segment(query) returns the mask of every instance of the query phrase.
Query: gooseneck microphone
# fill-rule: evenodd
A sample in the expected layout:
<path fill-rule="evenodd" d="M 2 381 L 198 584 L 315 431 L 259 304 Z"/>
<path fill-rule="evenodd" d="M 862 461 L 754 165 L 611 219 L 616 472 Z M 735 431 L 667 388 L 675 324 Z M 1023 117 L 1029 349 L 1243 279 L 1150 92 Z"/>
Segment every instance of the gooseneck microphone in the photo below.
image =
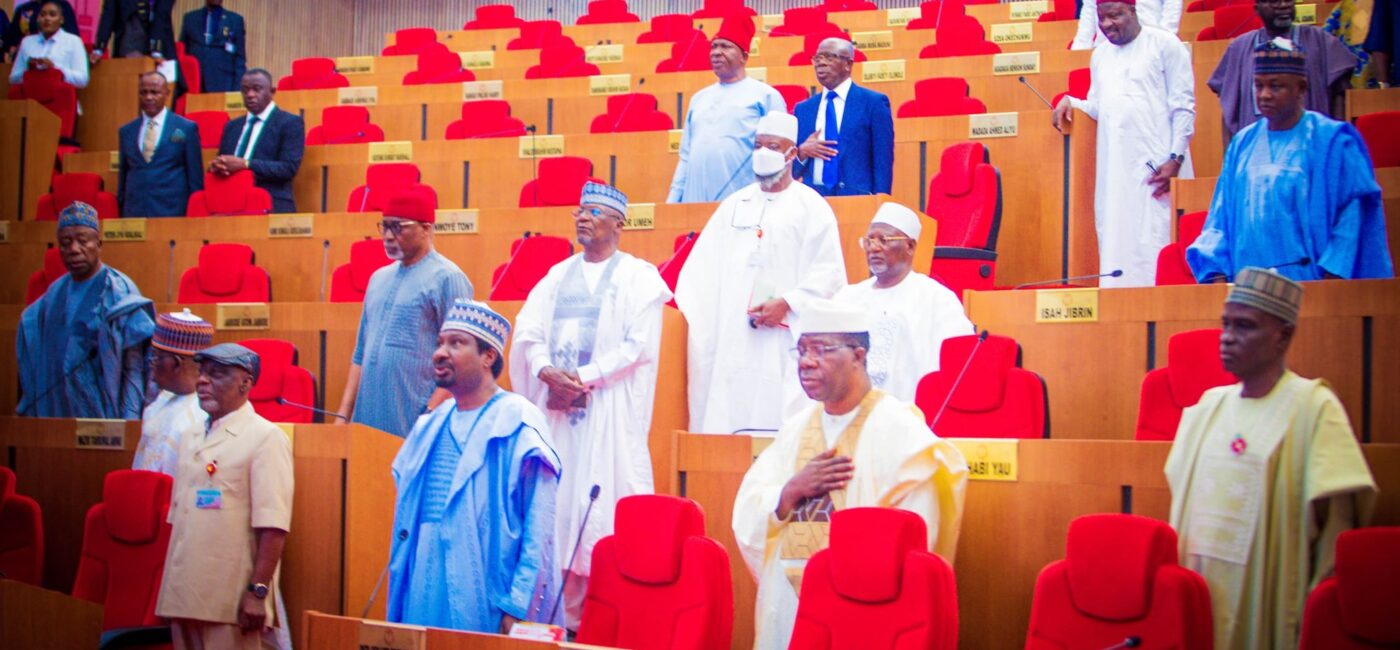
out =
<path fill-rule="evenodd" d="M 983 343 L 989 335 L 989 331 L 984 329 L 978 337 L 964 364 L 954 382 L 952 383 L 943 403 L 940 407 L 935 416 L 930 422 L 929 426 L 930 430 L 937 434 L 937 432 L 935 428 L 949 404 L 952 397 L 958 388 L 975 356 Z"/>
<path fill-rule="evenodd" d="M 1055 108 L 1024 76 L 1019 76 L 1017 80 L 1028 88 L 1048 107 L 1052 110 Z"/>
<path fill-rule="evenodd" d="M 554 620 L 561 602 L 567 576 L 572 570 L 591 511 L 600 494 L 600 488 L 599 484 L 593 484 L 589 494 L 589 502 L 579 526 L 574 547 L 565 571 L 563 572 L 557 595 L 546 622 L 551 624 Z"/>
<path fill-rule="evenodd" d="M 1130 635 L 1120 642 L 1103 649 L 1104 650 L 1120 650 L 1126 648 L 1136 648 L 1141 646 L 1141 638 L 1138 636 Z"/>
<path fill-rule="evenodd" d="M 1278 269 L 1296 266 L 1304 267 L 1309 266 L 1312 262 L 1311 258 L 1307 256 L 1304 256 L 1296 260 L 1286 263 L 1273 265 L 1268 268 L 1276 272 Z"/>
<path fill-rule="evenodd" d="M 1116 278 L 1123 276 L 1123 272 L 1120 268 L 1107 273 L 1065 277 L 1020 284 L 1013 287 L 1013 290 L 1049 285 L 1067 284 L 1071 282 L 1110 277 Z"/>
<path fill-rule="evenodd" d="M 288 406 L 309 411 L 326 416 L 345 419 L 347 422 L 350 418 L 342 414 L 290 401 L 282 397 L 278 397 L 276 401 L 279 405 Z"/>
<path fill-rule="evenodd" d="M 618 127 L 625 118 L 629 109 L 638 96 L 641 88 L 646 82 L 645 76 L 638 79 L 637 89 L 633 91 L 614 121 L 610 129 L 611 132 L 616 132 Z"/>

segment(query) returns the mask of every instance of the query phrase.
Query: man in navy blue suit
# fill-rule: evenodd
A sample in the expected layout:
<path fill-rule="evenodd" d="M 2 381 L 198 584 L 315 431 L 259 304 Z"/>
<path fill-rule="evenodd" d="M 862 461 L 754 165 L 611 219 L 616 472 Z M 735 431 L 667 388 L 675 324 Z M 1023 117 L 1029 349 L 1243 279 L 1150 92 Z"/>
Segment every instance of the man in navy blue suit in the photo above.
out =
<path fill-rule="evenodd" d="M 195 58 L 200 64 L 202 87 L 198 92 L 230 92 L 238 90 L 241 78 L 246 71 L 245 24 L 243 17 L 237 13 L 222 8 L 223 0 L 206 0 L 204 8 L 188 12 L 183 17 L 179 41 L 184 44 L 186 52 Z"/>
<path fill-rule="evenodd" d="M 828 38 L 822 42 L 813 57 L 814 71 L 823 91 L 798 104 L 794 112 L 799 124 L 799 167 L 795 165 L 794 174 L 800 173 L 803 181 L 824 196 L 840 196 L 891 193 L 893 154 L 893 125 L 889 99 L 885 95 L 855 85 L 850 78 L 855 50 L 851 42 L 840 38 Z"/>
<path fill-rule="evenodd" d="M 304 151 L 305 127 L 301 116 L 278 109 L 273 99 L 275 92 L 271 73 L 257 67 L 244 74 L 241 80 L 241 92 L 247 114 L 229 122 L 224 127 L 218 155 L 210 164 L 209 171 L 225 177 L 248 168 L 253 172 L 256 186 L 268 191 L 273 198 L 273 213 L 296 213 L 292 184 L 301 163 Z"/>
<path fill-rule="evenodd" d="M 185 215 L 189 195 L 203 188 L 203 170 L 199 132 L 195 123 L 167 109 L 169 91 L 166 79 L 159 72 L 149 71 L 139 77 L 139 101 L 141 116 L 120 128 L 120 156 L 118 190 L 117 196 L 123 217 L 168 217 Z"/>

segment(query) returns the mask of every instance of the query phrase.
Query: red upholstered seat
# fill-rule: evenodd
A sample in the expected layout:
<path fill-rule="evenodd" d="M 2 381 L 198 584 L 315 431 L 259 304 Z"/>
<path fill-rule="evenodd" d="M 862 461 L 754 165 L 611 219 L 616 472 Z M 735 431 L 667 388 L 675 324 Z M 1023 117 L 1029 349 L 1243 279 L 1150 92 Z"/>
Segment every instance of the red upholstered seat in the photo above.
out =
<path fill-rule="evenodd" d="M 709 59 L 710 39 L 702 32 L 698 30 L 693 30 L 687 35 L 679 36 L 672 44 L 670 57 L 659 62 L 654 70 L 659 73 L 689 71 L 711 70 L 711 65 Z"/>
<path fill-rule="evenodd" d="M 1020 348 L 1015 340 L 1005 336 L 988 335 L 969 364 L 968 359 L 978 340 L 977 334 L 944 339 L 940 352 L 940 369 L 923 377 L 917 386 L 915 401 L 936 433 L 942 437 L 1047 438 L 1049 434 L 1046 388 L 1044 381 L 1038 374 L 1020 367 Z M 949 400 L 949 392 L 961 372 L 964 376 Z M 946 400 L 947 406 L 940 419 L 938 414 Z"/>
<path fill-rule="evenodd" d="M 181 277 L 177 299 L 179 303 L 200 304 L 236 302 L 271 302 L 270 278 L 265 270 L 255 265 L 253 248 L 245 244 L 227 243 L 211 243 L 202 246 L 199 253 L 197 266 L 184 271 Z"/>
<path fill-rule="evenodd" d="M 962 301 L 965 290 L 985 291 L 992 290 L 995 286 L 995 252 L 974 249 L 952 248 L 932 260 L 929 275 L 952 291 Z"/>
<path fill-rule="evenodd" d="M 594 64 L 587 62 L 584 49 L 569 42 L 556 41 L 539 50 L 539 64 L 528 68 L 525 73 L 525 79 L 565 78 L 597 75 L 601 70 Z"/>
<path fill-rule="evenodd" d="M 912 20 L 904 26 L 908 30 L 919 30 L 936 29 L 941 25 L 943 20 L 952 17 L 965 15 L 965 2 L 961 0 L 928 0 L 920 4 L 920 16 Z"/>
<path fill-rule="evenodd" d="M 497 29 L 519 27 L 526 22 L 516 16 L 514 6 L 509 4 L 482 5 L 475 10 L 475 18 L 464 24 L 463 30 Z"/>
<path fill-rule="evenodd" d="M 56 248 L 47 248 L 45 252 L 42 268 L 32 273 L 27 283 L 25 302 L 26 306 L 38 300 L 46 291 L 51 284 L 68 273 L 63 263 L 60 251 Z"/>
<path fill-rule="evenodd" d="M 163 473 L 139 470 L 117 470 L 106 474 L 102 502 L 89 508 L 86 517 L 81 553 L 72 596 L 104 605 L 104 629 L 159 625 L 164 623 L 154 612 L 162 578 L 171 525 L 165 521 L 171 500 L 172 477 Z"/>
<path fill-rule="evenodd" d="M 1137 643 L 1120 647 L 1212 649 L 1213 645 L 1212 618 L 1209 592 L 1203 577 L 1177 564 L 1178 537 L 1166 522 L 1135 515 L 1095 514 L 1078 517 L 1070 523 L 1065 558 L 1043 568 L 1036 582 L 1026 646 L 1026 650 L 1045 650 L 1067 648 L 1107 648 L 1136 637 Z"/>
<path fill-rule="evenodd" d="M 445 139 L 462 139 L 524 136 L 527 132 L 525 122 L 511 116 L 511 107 L 508 101 L 500 99 L 490 99 L 464 102 L 461 108 L 461 118 L 449 124 L 446 129 Z"/>
<path fill-rule="evenodd" d="M 609 96 L 607 100 L 607 112 L 594 118 L 590 127 L 590 133 L 613 133 L 670 130 L 674 127 L 674 121 L 671 116 L 657 109 L 657 100 L 655 96 L 645 93 L 628 93 Z"/>
<path fill-rule="evenodd" d="M 507 43 L 507 50 L 533 49 L 539 49 L 560 39 L 567 39 L 571 44 L 573 39 L 563 36 L 561 23 L 555 20 L 526 21 L 521 25 L 518 37 Z"/>
<path fill-rule="evenodd" d="M 260 362 L 259 375 L 249 394 L 249 400 L 258 414 L 271 422 L 296 423 L 312 423 L 314 416 L 313 412 L 303 408 L 278 403 L 279 398 L 301 405 L 315 406 L 315 380 L 309 371 L 298 366 L 298 351 L 291 342 L 278 339 L 247 339 L 238 342 L 258 354 Z"/>
<path fill-rule="evenodd" d="M 422 173 L 414 163 L 379 163 L 369 165 L 366 171 L 366 184 L 353 189 L 347 200 L 346 212 L 370 212 L 381 211 L 388 204 L 389 200 L 406 188 L 419 185 Z"/>
<path fill-rule="evenodd" d="M 218 149 L 223 129 L 230 120 L 228 113 L 223 111 L 195 111 L 187 113 L 185 117 L 195 122 L 200 136 L 200 142 L 201 148 L 209 148 Z"/>
<path fill-rule="evenodd" d="M 374 239 L 365 239 L 353 243 L 350 248 L 350 257 L 348 262 L 335 268 L 331 277 L 329 301 L 337 303 L 344 302 L 363 302 L 370 278 L 376 270 L 391 263 L 391 259 L 387 257 L 382 242 Z"/>
<path fill-rule="evenodd" d="M 743 0 L 703 0 L 702 8 L 690 14 L 695 19 L 723 18 L 735 13 L 752 16 L 757 14 L 756 10 L 746 6 Z"/>
<path fill-rule="evenodd" d="M 614 534 L 600 540 L 593 550 L 592 565 L 577 639 L 578 643 L 642 650 L 704 650 L 729 646 L 733 620 L 733 599 L 728 555 L 721 544 L 705 536 L 704 512 L 693 500 L 665 495 L 632 495 L 617 501 Z"/>
<path fill-rule="evenodd" d="M 898 109 L 897 117 L 902 118 L 976 114 L 986 113 L 986 105 L 981 101 L 969 96 L 969 86 L 965 79 L 958 77 L 937 77 L 916 81 L 915 86 L 915 98 L 902 104 Z"/>
<path fill-rule="evenodd" d="M 1400 129 L 1400 111 L 1387 111 L 1358 116 L 1355 121 L 1355 126 L 1362 136 L 1371 157 L 1373 167 L 1378 168 L 1400 166 L 1400 137 L 1396 137 Z"/>
<path fill-rule="evenodd" d="M 60 212 L 75 201 L 80 201 L 95 207 L 100 219 L 116 218 L 120 216 L 116 196 L 104 190 L 104 181 L 101 175 L 94 173 L 70 172 L 54 176 L 51 193 L 40 196 L 36 209 L 36 220 L 45 221 L 57 220 Z"/>
<path fill-rule="evenodd" d="M 1309 595 L 1303 618 L 1300 650 L 1360 650 L 1400 648 L 1400 599 L 1395 596 L 1400 580 L 1400 527 L 1376 527 L 1351 530 L 1341 534 L 1336 541 L 1335 558 L 1335 574 L 1321 582 Z"/>
<path fill-rule="evenodd" d="M 1252 0 L 1194 0 L 1186 6 L 1185 12 L 1200 12 L 1213 11 L 1221 7 L 1231 5 L 1253 5 Z"/>
<path fill-rule="evenodd" d="M 936 29 L 935 43 L 925 47 L 920 51 L 919 58 L 934 58 L 996 54 L 1001 52 L 1001 47 L 985 39 L 985 32 L 981 24 L 976 18 L 966 15 L 945 15 Z"/>
<path fill-rule="evenodd" d="M 841 31 L 840 27 L 828 21 L 826 9 L 820 6 L 808 6 L 783 9 L 783 23 L 772 28 L 769 33 L 769 37 L 800 36 L 817 32 Z"/>
<path fill-rule="evenodd" d="M 665 42 L 674 42 L 688 36 L 695 29 L 692 17 L 688 14 L 660 14 L 652 18 L 649 23 L 650 27 L 648 31 L 639 35 L 636 41 L 639 44 Z"/>
<path fill-rule="evenodd" d="M 1169 338 L 1167 367 L 1150 370 L 1143 380 L 1135 438 L 1139 440 L 1172 441 L 1175 436 L 1184 409 L 1196 404 L 1207 389 L 1234 384 L 1238 380 L 1222 366 L 1219 350 L 1220 329 L 1201 329 L 1178 333 Z"/>
<path fill-rule="evenodd" d="M 996 244 L 1001 218 L 1001 182 L 999 170 L 990 164 L 985 146 L 979 142 L 965 142 L 951 145 L 942 152 L 939 172 L 930 180 L 925 212 L 939 224 L 930 274 L 947 286 L 961 299 L 964 290 L 990 290 L 995 284 Z"/>
<path fill-rule="evenodd" d="M 684 266 L 693 247 L 698 239 L 699 233 L 693 231 L 679 236 L 675 240 L 673 256 L 658 266 L 658 271 L 670 290 L 674 293 L 679 274 Z M 674 299 L 667 303 L 674 307 Z"/>
<path fill-rule="evenodd" d="M 323 145 L 382 142 L 386 139 L 381 127 L 372 123 L 368 108 L 364 106 L 345 105 L 324 107 L 321 112 L 323 123 L 309 129 L 305 141 L 305 145 Z"/>
<path fill-rule="evenodd" d="M 280 79 L 277 85 L 278 90 L 292 90 L 325 89 L 346 87 L 350 85 L 348 79 L 343 75 L 336 72 L 335 59 L 320 57 L 312 57 L 293 60 L 291 74 Z"/>
<path fill-rule="evenodd" d="M 622 23 L 636 23 L 641 21 L 638 16 L 629 12 L 626 0 L 593 0 L 588 3 L 587 12 L 576 20 L 576 25 Z"/>
<path fill-rule="evenodd" d="M 1262 21 L 1257 14 L 1253 4 L 1232 4 L 1216 8 L 1213 12 L 1213 24 L 1202 29 L 1195 40 L 1202 41 L 1232 39 L 1237 36 L 1262 28 Z"/>
<path fill-rule="evenodd" d="M 272 198 L 266 190 L 256 187 L 254 176 L 251 170 L 244 170 L 228 176 L 223 176 L 212 173 L 205 173 L 204 189 L 193 193 L 188 200 L 186 216 L 191 217 L 260 215 L 271 213 L 272 208 Z"/>
<path fill-rule="evenodd" d="M 1159 253 L 1155 281 L 1156 286 L 1197 284 L 1195 278 L 1186 260 L 1185 251 L 1194 242 L 1201 232 L 1207 215 L 1206 210 L 1182 215 L 1178 221 L 1178 233 L 1175 241 L 1164 246 Z"/>
<path fill-rule="evenodd" d="M 811 89 L 805 86 L 794 84 L 779 84 L 772 87 L 778 91 L 783 98 L 787 106 L 787 113 L 792 114 L 797 104 L 809 98 L 812 94 Z"/>
<path fill-rule="evenodd" d="M 44 534 L 41 508 L 35 500 L 17 493 L 15 473 L 6 466 L 0 466 L 0 578 L 14 580 L 36 586 L 41 585 L 44 560 Z"/>
<path fill-rule="evenodd" d="M 566 206 L 577 206 L 583 185 L 590 181 L 606 184 L 606 181 L 592 177 L 593 163 L 587 158 L 572 156 L 559 156 L 538 159 L 538 179 L 527 181 L 522 187 L 519 199 L 519 207 Z"/>
<path fill-rule="evenodd" d="M 202 69 L 198 60 L 185 52 L 183 43 L 176 42 L 177 62 L 179 68 L 179 75 L 183 76 L 189 93 L 203 93 L 202 80 Z M 182 94 L 174 102 L 173 106 L 177 114 L 185 115 L 186 95 Z"/>
<path fill-rule="evenodd" d="M 66 138 L 74 138 L 78 104 L 75 87 L 65 82 L 61 71 L 54 69 L 47 70 L 29 70 L 24 73 L 20 84 L 11 88 L 11 99 L 32 99 L 60 117 L 60 136 Z"/>
<path fill-rule="evenodd" d="M 460 83 L 473 81 L 477 78 L 471 70 L 463 69 L 460 56 L 443 45 L 435 43 L 420 50 L 417 54 L 417 68 L 405 74 L 402 80 L 403 85 L 420 85 L 446 83 Z"/>
<path fill-rule="evenodd" d="M 525 238 L 516 240 L 512 245 L 511 259 L 499 270 L 499 275 L 494 276 L 489 300 L 524 300 L 537 283 L 541 280 L 551 267 L 573 255 L 573 245 L 568 239 L 536 234 L 532 236 L 527 233 Z"/>
<path fill-rule="evenodd" d="M 901 509 L 868 507 L 843 509 L 832 514 L 829 547 L 813 555 L 805 567 L 790 650 L 835 650 L 853 647 L 874 650 L 953 650 L 957 647 L 958 617 L 957 591 L 954 572 L 944 559 L 928 551 L 927 526 L 917 514 Z"/>
<path fill-rule="evenodd" d="M 395 32 L 395 43 L 382 49 L 381 56 L 404 55 L 414 55 L 438 43 L 436 30 L 429 27 L 414 27 L 412 28 L 400 29 Z"/>
<path fill-rule="evenodd" d="M 1080 99 L 1086 99 L 1090 87 L 1092 83 L 1091 69 L 1087 67 L 1070 71 L 1067 76 L 1067 90 L 1056 95 L 1051 102 L 1052 105 L 1057 105 L 1063 97 L 1068 96 Z"/>
<path fill-rule="evenodd" d="M 1078 8 L 1075 0 L 1053 0 L 1050 10 L 1040 15 L 1037 20 L 1039 22 L 1044 22 L 1074 20 L 1078 19 Z"/>
<path fill-rule="evenodd" d="M 802 50 L 793 54 L 789 59 L 788 66 L 812 65 L 812 58 L 820 46 L 821 42 L 828 38 L 839 38 L 850 41 L 849 35 L 840 30 L 832 32 L 818 32 L 804 35 L 804 46 Z M 863 62 L 867 60 L 866 55 L 857 47 L 854 51 L 854 62 Z"/>
<path fill-rule="evenodd" d="M 822 7 L 829 12 L 864 11 L 879 9 L 875 3 L 868 0 L 823 0 Z"/>

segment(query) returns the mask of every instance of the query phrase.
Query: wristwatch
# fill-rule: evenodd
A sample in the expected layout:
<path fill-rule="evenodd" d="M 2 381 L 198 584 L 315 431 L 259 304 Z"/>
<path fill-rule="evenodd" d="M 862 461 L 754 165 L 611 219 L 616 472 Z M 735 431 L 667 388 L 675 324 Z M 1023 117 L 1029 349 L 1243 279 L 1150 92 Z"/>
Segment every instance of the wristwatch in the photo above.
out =
<path fill-rule="evenodd" d="M 1169 161 L 1177 162 L 1180 163 L 1184 161 L 1184 156 L 1180 154 L 1174 153 L 1169 153 Z"/>
<path fill-rule="evenodd" d="M 267 584 L 261 583 L 249 583 L 247 587 L 247 591 L 254 594 L 259 599 L 265 599 L 269 592 L 269 588 Z"/>

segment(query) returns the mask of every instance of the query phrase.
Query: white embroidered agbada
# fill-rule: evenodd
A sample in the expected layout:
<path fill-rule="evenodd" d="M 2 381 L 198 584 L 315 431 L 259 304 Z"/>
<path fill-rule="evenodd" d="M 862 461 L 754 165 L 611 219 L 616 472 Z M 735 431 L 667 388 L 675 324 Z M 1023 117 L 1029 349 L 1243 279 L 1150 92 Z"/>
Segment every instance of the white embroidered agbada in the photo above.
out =
<path fill-rule="evenodd" d="M 1101 274 L 1122 269 L 1122 277 L 1100 279 L 1100 287 L 1137 287 L 1154 285 L 1157 255 L 1171 239 L 1169 195 L 1154 199 L 1148 180 L 1154 173 L 1148 166 L 1160 167 L 1173 153 L 1185 156 L 1178 177 L 1193 178 L 1188 146 L 1195 126 L 1194 78 L 1188 49 L 1172 34 L 1144 24 L 1135 40 L 1121 46 L 1110 43 L 1095 48 L 1091 58 L 1092 84 L 1086 100 L 1070 98 L 1071 105 L 1097 120 L 1095 215 Z"/>
<path fill-rule="evenodd" d="M 209 414 L 202 410 L 196 392 L 178 395 L 163 389 L 154 401 L 145 407 L 142 417 L 142 433 L 133 461 L 132 469 L 159 472 L 173 476 L 179 461 L 179 452 L 183 438 L 192 435 L 204 436 Z"/>
<path fill-rule="evenodd" d="M 793 325 L 810 299 L 830 297 L 847 282 L 835 216 L 829 204 L 813 189 L 795 181 L 781 192 L 764 192 L 756 182 L 726 198 L 709 219 L 680 274 L 674 299 L 688 321 L 688 395 L 691 432 L 729 433 L 744 429 L 777 430 L 786 414 L 798 410 L 804 398 L 796 376 L 796 361 L 791 352 L 797 340 L 788 328 L 752 328 L 746 311 L 770 298 L 782 297 L 792 309 L 785 324 Z"/>

